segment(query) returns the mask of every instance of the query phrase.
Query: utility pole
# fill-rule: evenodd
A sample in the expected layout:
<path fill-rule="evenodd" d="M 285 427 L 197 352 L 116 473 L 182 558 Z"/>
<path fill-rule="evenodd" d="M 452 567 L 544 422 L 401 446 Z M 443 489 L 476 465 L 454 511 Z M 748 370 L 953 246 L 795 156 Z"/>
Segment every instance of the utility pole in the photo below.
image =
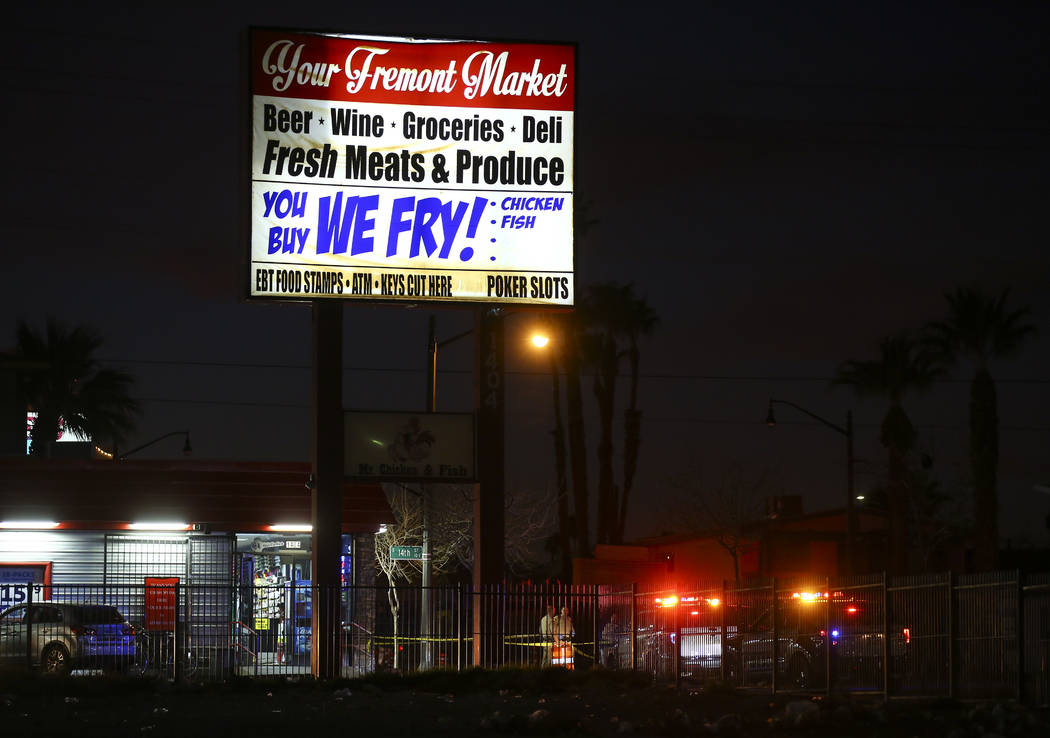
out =
<path fill-rule="evenodd" d="M 475 407 L 477 414 L 477 449 L 478 483 L 475 488 L 474 505 L 474 565 L 473 576 L 474 592 L 474 666 L 498 666 L 500 633 L 480 633 L 481 623 L 495 624 L 499 621 L 484 610 L 494 604 L 492 598 L 483 598 L 477 594 L 487 586 L 499 584 L 504 580 L 504 401 L 505 390 L 504 321 L 501 309 L 482 305 L 475 312 L 476 351 L 475 358 Z"/>
<path fill-rule="evenodd" d="M 433 664 L 433 647 L 429 640 L 431 617 L 431 599 L 429 590 L 432 573 L 432 559 L 429 546 L 429 505 L 427 484 L 423 483 L 421 487 L 421 499 L 423 518 L 423 547 L 421 608 L 423 621 L 421 627 L 421 632 L 424 639 L 421 660 L 421 668 L 430 668 Z M 431 315 L 428 322 L 428 352 L 426 409 L 428 413 L 436 412 L 437 396 L 437 358 L 439 349 L 473 333 L 477 335 L 476 341 L 480 339 L 481 333 L 476 321 L 474 328 L 466 330 L 439 342 L 436 336 L 435 317 Z M 476 398 L 475 405 L 476 415 L 479 406 Z M 477 541 L 477 530 L 475 530 L 475 544 Z M 477 510 L 475 510 L 475 521 L 477 521 Z M 502 540 L 500 552 L 502 556 Z M 479 424 L 478 435 L 481 429 Z"/>
<path fill-rule="evenodd" d="M 855 549 L 859 531 L 855 495 L 855 467 L 852 410 L 847 411 L 845 427 L 840 426 L 790 401 L 770 398 L 766 422 L 768 426 L 775 427 L 776 421 L 773 406 L 777 404 L 787 405 L 817 421 L 845 437 L 847 445 L 847 493 L 846 506 L 847 526 L 845 546 L 846 562 L 846 575 L 856 575 Z"/>
<path fill-rule="evenodd" d="M 311 670 L 316 679 L 329 679 L 337 677 L 340 664 L 337 633 L 340 626 L 339 612 L 341 575 L 340 566 L 342 524 L 342 488 L 344 476 L 344 439 L 342 387 L 342 350 L 343 306 L 340 301 L 314 301 L 312 308 L 312 390 L 313 424 L 311 510 L 312 536 L 312 631 Z"/>

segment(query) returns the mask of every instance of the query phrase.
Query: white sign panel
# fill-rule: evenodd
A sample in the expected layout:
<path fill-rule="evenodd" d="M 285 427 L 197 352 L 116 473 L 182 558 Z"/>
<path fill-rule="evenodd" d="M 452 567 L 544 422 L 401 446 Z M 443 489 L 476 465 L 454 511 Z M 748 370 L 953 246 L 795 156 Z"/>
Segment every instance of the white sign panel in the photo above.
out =
<path fill-rule="evenodd" d="M 28 598 L 28 587 L 32 583 L 39 584 L 44 582 L 44 570 L 43 566 L 8 564 L 2 564 L 0 568 L 0 609 L 26 602 Z M 40 589 L 34 586 L 34 599 L 40 600 Z"/>
<path fill-rule="evenodd" d="M 573 163 L 575 47 L 571 45 L 411 39 L 256 30 L 251 33 L 251 160 L 249 297 L 304 300 L 317 298 L 573 305 Z"/>
<path fill-rule="evenodd" d="M 421 413 L 346 411 L 345 416 L 345 474 L 349 477 L 377 480 L 403 481 L 424 480 L 454 483 L 472 481 L 475 475 L 474 448 L 474 417 L 468 413 Z"/>

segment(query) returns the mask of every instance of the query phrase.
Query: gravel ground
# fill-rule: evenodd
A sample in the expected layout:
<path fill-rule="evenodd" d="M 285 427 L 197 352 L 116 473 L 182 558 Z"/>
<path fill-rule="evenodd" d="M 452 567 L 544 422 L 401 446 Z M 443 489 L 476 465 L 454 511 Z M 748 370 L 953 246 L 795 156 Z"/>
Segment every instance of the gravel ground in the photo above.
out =
<path fill-rule="evenodd" d="M 200 687 L 176 687 L 166 683 L 124 679 L 0 679 L 0 722 L 3 736 L 233 736 L 282 736 L 331 731 L 333 735 L 378 736 L 466 736 L 483 735 L 582 736 L 870 736 L 959 738 L 1003 736 L 1050 736 L 1050 713 L 1008 704 L 916 703 L 883 705 L 879 700 L 811 699 L 750 695 L 723 688 L 673 687 L 654 685 L 629 675 L 604 672 L 575 674 L 557 670 L 476 672 L 319 683 L 310 680 L 248 681 Z"/>

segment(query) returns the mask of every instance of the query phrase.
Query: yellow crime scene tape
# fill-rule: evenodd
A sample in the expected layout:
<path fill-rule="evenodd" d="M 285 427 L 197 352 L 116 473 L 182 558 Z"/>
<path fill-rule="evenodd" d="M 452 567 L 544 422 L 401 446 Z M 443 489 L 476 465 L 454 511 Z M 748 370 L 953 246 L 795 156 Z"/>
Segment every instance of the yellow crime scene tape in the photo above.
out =
<path fill-rule="evenodd" d="M 503 635 L 504 646 L 519 646 L 548 649 L 557 646 L 571 646 L 575 652 L 593 660 L 594 654 L 581 647 L 588 646 L 594 646 L 594 641 L 590 640 L 572 641 L 565 641 L 546 638 L 538 633 L 525 633 L 518 635 Z M 418 644 L 455 644 L 455 642 L 471 642 L 475 636 L 465 635 L 461 638 L 448 638 L 408 636 L 377 635 L 372 638 L 370 645 L 379 646 L 392 646 L 406 642 Z"/>
<path fill-rule="evenodd" d="M 390 636 L 375 636 L 374 643 L 383 645 L 396 643 L 409 642 L 429 642 L 433 643 L 442 642 L 453 642 L 462 641 L 464 642 L 472 640 L 470 637 L 456 638 L 448 638 L 428 637 L 430 638 L 400 636 L 396 637 Z"/>

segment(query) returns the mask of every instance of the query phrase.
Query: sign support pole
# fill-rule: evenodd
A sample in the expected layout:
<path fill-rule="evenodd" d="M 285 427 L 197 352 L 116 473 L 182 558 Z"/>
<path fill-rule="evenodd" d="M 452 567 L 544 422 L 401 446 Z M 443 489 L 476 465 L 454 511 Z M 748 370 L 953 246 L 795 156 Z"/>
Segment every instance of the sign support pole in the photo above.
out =
<path fill-rule="evenodd" d="M 343 304 L 337 301 L 314 301 L 312 308 L 312 373 L 313 439 L 312 458 L 313 480 L 311 488 L 312 560 L 313 584 L 311 625 L 312 629 L 311 669 L 315 678 L 328 679 L 337 677 L 339 668 L 339 642 L 340 564 L 342 521 L 342 488 L 344 473 L 342 375 L 342 331 Z"/>
<path fill-rule="evenodd" d="M 420 670 L 432 669 L 433 663 L 432 645 L 430 640 L 431 632 L 431 609 L 430 592 L 432 573 L 432 564 L 430 548 L 429 531 L 428 487 L 426 483 L 421 483 L 422 529 L 422 540 L 421 615 L 422 620 L 420 631 L 423 640 L 421 652 Z M 436 377 L 437 345 L 435 331 L 435 316 L 431 314 L 428 321 L 428 351 L 426 412 L 432 413 L 436 412 Z"/>
<path fill-rule="evenodd" d="M 478 483 L 475 488 L 474 503 L 474 560 L 473 581 L 475 592 L 504 580 L 504 323 L 501 310 L 488 306 L 478 307 L 475 316 L 476 351 L 475 386 L 475 405 L 477 412 L 477 455 Z M 493 598 L 474 597 L 474 666 L 496 667 L 501 651 L 502 633 L 486 633 L 491 642 L 483 644 L 480 629 L 482 622 L 498 623 L 499 618 L 485 617 L 484 608 L 493 606 Z"/>

